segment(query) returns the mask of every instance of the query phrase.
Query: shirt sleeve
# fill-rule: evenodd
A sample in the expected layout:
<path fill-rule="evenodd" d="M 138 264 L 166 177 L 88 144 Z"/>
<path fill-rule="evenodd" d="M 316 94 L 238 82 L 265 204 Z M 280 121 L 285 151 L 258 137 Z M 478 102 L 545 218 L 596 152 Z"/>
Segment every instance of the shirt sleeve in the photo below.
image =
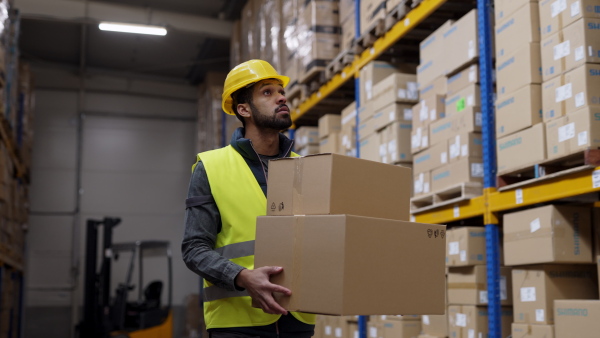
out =
<path fill-rule="evenodd" d="M 244 268 L 223 257 L 214 250 L 217 236 L 221 229 L 221 218 L 217 205 L 213 202 L 206 203 L 186 208 L 185 217 L 185 226 L 182 244 L 182 257 L 188 268 L 208 281 L 213 284 L 231 291 L 240 289 L 235 286 L 235 277 Z M 191 178 L 187 197 L 212 196 L 211 190 L 203 163 L 199 162 L 196 166 Z"/>

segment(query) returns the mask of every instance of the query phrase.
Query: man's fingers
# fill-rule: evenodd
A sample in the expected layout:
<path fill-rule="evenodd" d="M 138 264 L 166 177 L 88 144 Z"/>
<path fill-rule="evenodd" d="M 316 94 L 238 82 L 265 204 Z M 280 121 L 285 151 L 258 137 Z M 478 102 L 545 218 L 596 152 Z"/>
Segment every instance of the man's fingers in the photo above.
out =
<path fill-rule="evenodd" d="M 268 267 L 263 267 L 265 268 L 265 272 L 269 275 L 281 273 L 283 270 L 283 268 L 282 267 L 274 266 L 266 266 Z"/>
<path fill-rule="evenodd" d="M 282 286 L 275 284 L 270 284 L 269 290 L 272 292 L 278 292 L 283 294 L 287 296 L 290 296 L 292 291 Z"/>

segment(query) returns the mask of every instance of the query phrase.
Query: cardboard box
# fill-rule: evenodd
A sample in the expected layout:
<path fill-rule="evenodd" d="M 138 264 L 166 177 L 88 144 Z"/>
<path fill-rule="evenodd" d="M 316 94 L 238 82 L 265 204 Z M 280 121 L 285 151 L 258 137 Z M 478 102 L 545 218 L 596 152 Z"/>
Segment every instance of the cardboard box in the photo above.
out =
<path fill-rule="evenodd" d="M 581 18 L 592 18 L 596 19 L 600 18 L 600 12 L 597 7 L 600 5 L 600 1 L 596 0 L 566 0 L 567 6 L 558 6 L 564 10 L 560 12 L 560 16 L 563 29 Z"/>
<path fill-rule="evenodd" d="M 600 94 L 597 89 L 600 88 L 600 64 L 586 64 L 565 73 L 564 80 L 566 86 L 572 86 L 572 96 L 569 97 L 568 89 L 566 90 L 565 101 L 565 110 L 566 114 L 569 114 L 583 108 L 590 106 L 600 106 Z"/>
<path fill-rule="evenodd" d="M 329 153 L 340 154 L 340 141 L 339 132 L 332 132 L 326 137 L 321 139 L 319 145 L 319 153 Z"/>
<path fill-rule="evenodd" d="M 540 33 L 539 8 L 537 2 L 530 2 L 516 11 L 511 15 L 496 23 L 495 32 L 496 53 L 497 58 L 512 54 L 518 50 L 531 43 L 536 42 L 540 43 Z"/>
<path fill-rule="evenodd" d="M 461 305 L 452 305 L 448 307 L 449 329 L 449 336 L 465 338 L 472 337 L 488 337 L 488 308 L 483 306 Z M 501 307 L 501 337 L 510 337 L 511 325 L 513 317 L 513 310 L 509 307 Z"/>
<path fill-rule="evenodd" d="M 479 107 L 471 107 L 463 110 L 452 115 L 436 121 L 430 124 L 429 129 L 429 137 L 431 144 L 436 144 L 441 142 L 445 142 L 453 136 L 458 134 L 481 131 L 482 121 L 482 115 Z"/>
<path fill-rule="evenodd" d="M 389 125 L 394 122 L 401 122 L 408 126 L 408 129 L 412 129 L 412 120 L 413 122 L 412 110 L 413 106 L 408 104 L 391 103 L 390 105 L 383 107 L 376 111 L 373 117 L 373 121 L 375 130 L 381 130 Z"/>
<path fill-rule="evenodd" d="M 600 18 L 583 18 L 572 23 L 563 29 L 564 41 L 569 41 L 570 52 L 565 58 L 565 70 L 570 70 L 580 66 L 586 63 L 600 63 L 600 40 L 598 37 L 598 30 L 600 27 Z"/>
<path fill-rule="evenodd" d="M 447 230 L 446 235 L 447 239 L 446 264 L 449 267 L 455 267 L 477 265 L 486 265 L 486 259 L 485 234 L 485 228 L 481 227 L 457 227 Z"/>
<path fill-rule="evenodd" d="M 566 1 L 548 0 L 539 0 L 539 9 L 540 31 L 541 37 L 545 37 L 555 33 L 562 29 L 561 17 L 560 12 L 567 8 Z"/>
<path fill-rule="evenodd" d="M 328 63 L 338 55 L 340 51 L 339 47 L 341 37 L 339 33 L 339 27 L 328 27 L 335 33 L 320 33 L 308 30 L 304 34 L 300 34 L 299 45 L 296 55 L 300 62 L 300 65 L 298 77 L 300 82 L 306 81 L 315 67 L 326 67 Z M 315 1 L 323 3 L 327 1 Z M 328 2 L 332 4 L 337 2 Z M 316 27 L 315 29 L 322 27 Z"/>
<path fill-rule="evenodd" d="M 380 19 L 385 19 L 386 13 L 386 0 L 360 0 L 360 13 L 361 21 L 360 19 L 361 34 L 363 35 L 369 31 Z"/>
<path fill-rule="evenodd" d="M 466 157 L 459 160 L 442 166 L 431 171 L 431 184 L 433 192 L 438 192 L 457 185 L 468 182 L 478 182 L 483 183 L 483 162 L 481 158 L 471 157 Z"/>
<path fill-rule="evenodd" d="M 600 331 L 600 300 L 556 300 L 554 305 L 555 309 L 555 334 L 556 338 L 578 337 L 585 338 L 592 338 L 597 336 Z"/>
<path fill-rule="evenodd" d="M 504 261 L 507 266 L 548 263 L 593 263 L 592 252 L 591 211 L 589 207 L 577 207 L 553 205 L 548 205 L 542 207 L 534 208 L 512 213 L 508 213 L 503 216 L 504 231 Z"/>
<path fill-rule="evenodd" d="M 376 338 L 389 338 L 394 337 L 405 338 L 416 337 L 421 331 L 421 321 L 407 321 L 387 320 L 383 320 L 378 322 L 376 326 L 376 331 L 369 331 L 369 337 L 373 337 L 374 332 Z"/>
<path fill-rule="evenodd" d="M 359 88 L 360 102 L 361 106 L 371 100 L 375 97 L 374 88 L 375 85 L 389 76 L 394 73 L 414 74 L 416 70 L 415 65 L 393 63 L 382 61 L 371 61 L 360 70 L 360 90 Z"/>
<path fill-rule="evenodd" d="M 595 267 L 591 265 L 563 265 L 555 264 L 514 268 L 512 272 L 514 323 L 542 324 L 554 324 L 554 312 L 553 305 L 555 299 L 598 299 L 597 279 Z"/>
<path fill-rule="evenodd" d="M 369 316 L 368 321 L 371 323 L 376 323 L 388 321 L 396 321 L 394 322 L 401 321 L 421 321 L 421 316 L 419 315 L 377 315 L 373 316 Z"/>
<path fill-rule="evenodd" d="M 360 146 L 359 151 L 359 155 L 361 159 L 379 162 L 381 162 L 380 146 L 381 146 L 381 133 L 373 133 L 368 136 L 364 138 L 361 138 L 359 145 Z"/>
<path fill-rule="evenodd" d="M 495 113 L 496 121 L 496 137 L 500 138 L 530 127 L 538 123 L 542 122 L 542 94 L 541 85 L 532 84 L 527 85 L 516 91 L 505 95 L 499 96 L 496 101 L 496 109 Z"/>
<path fill-rule="evenodd" d="M 445 226 L 349 215 L 327 215 L 323 216 L 262 216 L 257 218 L 255 250 L 255 266 L 282 266 L 283 273 L 272 276 L 272 282 L 288 288 L 294 293 L 287 297 L 276 295 L 277 302 L 290 311 L 342 315 L 398 314 L 404 313 L 419 314 L 440 314 L 445 312 L 445 270 L 443 262 L 445 241 Z M 365 284 L 377 275 L 379 280 L 377 288 L 365 288 Z M 385 248 L 386 254 L 381 256 L 381 248 Z M 390 269 L 390 265 L 402 268 Z M 380 213 L 377 217 L 387 217 Z"/>
<path fill-rule="evenodd" d="M 488 304 L 487 278 L 487 268 L 484 264 L 465 267 L 456 267 L 450 268 L 448 275 L 448 289 L 447 293 L 448 299 L 448 304 L 453 305 L 484 305 Z M 511 268 L 507 267 L 500 267 L 500 295 L 501 305 L 512 305 L 512 285 Z"/>
<path fill-rule="evenodd" d="M 411 123 L 397 121 L 387 126 L 382 133 L 382 142 L 387 150 L 382 162 L 391 164 L 412 162 L 413 158 L 411 152 L 411 131 L 412 133 Z"/>
<path fill-rule="evenodd" d="M 479 83 L 479 68 L 478 64 L 474 64 L 469 66 L 463 70 L 452 76 L 448 77 L 447 82 L 447 96 L 451 97 L 456 94 L 463 89 L 471 85 Z"/>
<path fill-rule="evenodd" d="M 453 73 L 476 60 L 479 56 L 478 43 L 477 14 L 477 10 L 473 9 L 453 24 L 451 28 L 444 33 L 444 49 L 443 56 L 445 59 L 447 73 Z"/>
<path fill-rule="evenodd" d="M 498 96 L 505 95 L 515 91 L 526 85 L 533 84 L 542 84 L 541 66 L 540 44 L 536 42 L 527 44 L 511 54 L 506 54 L 497 58 L 496 63 L 497 89 Z"/>
<path fill-rule="evenodd" d="M 353 46 L 353 42 L 355 38 L 356 33 L 355 28 L 355 20 L 354 16 L 350 16 L 341 22 L 341 51 L 345 51 L 351 49 Z"/>
<path fill-rule="evenodd" d="M 554 338 L 554 325 L 546 325 L 526 324 L 512 323 L 512 337 L 527 338 Z"/>
<path fill-rule="evenodd" d="M 453 95 L 452 96 L 448 96 L 445 102 L 445 116 L 451 116 L 466 109 L 470 107 L 481 106 L 481 99 L 480 88 L 478 84 L 473 84 L 464 88 Z"/>
<path fill-rule="evenodd" d="M 373 116 L 375 112 L 372 108 L 372 100 L 367 102 L 363 104 L 361 101 L 361 105 L 358 110 L 359 119 L 359 123 L 365 121 Z"/>
<path fill-rule="evenodd" d="M 572 86 L 564 86 L 564 75 L 560 75 L 547 81 L 542 84 L 542 117 L 544 122 L 547 122 L 565 115 L 565 104 L 566 96 L 572 96 Z"/>
<path fill-rule="evenodd" d="M 448 147 L 447 143 L 440 143 L 432 146 L 428 149 L 414 156 L 413 161 L 413 167 L 416 172 L 427 172 L 442 166 L 448 163 Z"/>
<path fill-rule="evenodd" d="M 542 76 L 542 81 L 547 81 L 560 75 L 565 71 L 565 57 L 570 54 L 570 49 L 569 42 L 564 42 L 563 31 L 558 31 L 543 39 L 541 43 Z"/>
<path fill-rule="evenodd" d="M 431 123 L 446 116 L 445 111 L 446 107 L 445 102 L 445 97 L 440 95 L 422 96 L 419 103 L 414 106 L 412 110 L 413 114 L 413 128 L 420 127 L 427 127 Z M 428 129 L 425 129 L 426 134 Z"/>
<path fill-rule="evenodd" d="M 297 154 L 301 156 L 305 156 L 312 155 L 320 153 L 320 145 L 308 145 L 297 151 L 296 152 Z"/>
<path fill-rule="evenodd" d="M 428 128 L 424 127 L 414 127 L 414 119 L 413 117 L 413 129 L 411 133 L 411 153 L 413 154 L 413 158 L 418 152 L 428 149 L 429 145 Z M 414 112 L 414 106 L 413 109 Z"/>
<path fill-rule="evenodd" d="M 444 315 L 422 315 L 422 330 L 424 334 L 437 337 L 447 337 L 449 333 L 448 330 L 448 317 L 445 313 Z"/>
<path fill-rule="evenodd" d="M 600 149 L 600 107 L 589 107 L 548 122 L 546 122 L 546 138 L 548 159 L 560 158 L 568 155 L 577 153 L 589 148 Z"/>
<path fill-rule="evenodd" d="M 501 138 L 497 139 L 497 163 L 498 175 L 507 173 L 534 165 L 546 159 L 545 132 L 545 128 L 543 123 L 538 123 L 532 127 Z"/>
<path fill-rule="evenodd" d="M 403 220 L 410 219 L 408 210 L 412 178 L 411 169 L 402 167 L 373 162 L 335 154 L 323 154 L 306 157 L 286 158 L 271 161 L 269 167 L 269 186 L 267 192 L 267 215 L 273 216 L 282 215 L 319 215 L 351 213 L 357 215 Z M 371 201 L 355 198 L 359 194 L 365 198 L 372 193 Z M 370 179 L 364 178 L 367 173 Z"/>
<path fill-rule="evenodd" d="M 306 146 L 311 145 L 319 145 L 319 127 L 302 126 L 297 129 L 294 138 L 296 150 L 300 150 Z"/>
<path fill-rule="evenodd" d="M 419 98 L 418 93 L 418 87 L 415 74 L 394 73 L 374 85 L 373 90 L 373 108 L 378 111 L 387 106 L 394 103 L 409 103 L 413 104 L 417 102 Z"/>
<path fill-rule="evenodd" d="M 425 172 L 423 173 L 419 173 L 414 175 L 414 183 L 413 187 L 414 197 L 427 194 L 431 192 L 431 179 L 430 172 Z"/>
<path fill-rule="evenodd" d="M 374 117 L 370 117 L 365 120 L 360 119 L 360 123 L 357 129 L 357 130 L 359 134 L 359 141 L 363 142 L 362 141 L 376 133 L 375 122 L 375 121 Z"/>
<path fill-rule="evenodd" d="M 495 21 L 498 22 L 503 21 L 503 19 L 509 16 L 522 7 L 532 2 L 531 0 L 494 0 Z M 532 1 L 536 3 L 537 1 Z"/>
<path fill-rule="evenodd" d="M 319 138 L 323 139 L 327 137 L 332 133 L 339 133 L 341 130 L 341 114 L 326 114 L 319 118 L 318 123 L 318 128 Z"/>
<path fill-rule="evenodd" d="M 435 80 L 441 76 L 443 76 L 448 73 L 446 65 L 446 61 L 444 56 L 446 48 L 444 36 L 447 30 L 451 28 L 454 22 L 453 20 L 448 20 L 435 31 L 420 43 L 419 48 L 420 58 L 420 62 L 417 68 L 417 80 L 421 89 L 425 88 Z"/>
<path fill-rule="evenodd" d="M 428 84 L 424 86 L 420 86 L 419 93 L 419 97 L 422 97 L 434 95 L 440 95 L 445 96 L 447 93 L 447 78 L 444 76 L 440 76 Z"/>
<path fill-rule="evenodd" d="M 482 147 L 482 137 L 481 133 L 473 132 L 463 133 L 459 134 L 452 138 L 448 140 L 448 147 L 449 161 L 450 163 L 458 161 L 465 158 L 471 157 L 482 158 L 483 154 Z"/>

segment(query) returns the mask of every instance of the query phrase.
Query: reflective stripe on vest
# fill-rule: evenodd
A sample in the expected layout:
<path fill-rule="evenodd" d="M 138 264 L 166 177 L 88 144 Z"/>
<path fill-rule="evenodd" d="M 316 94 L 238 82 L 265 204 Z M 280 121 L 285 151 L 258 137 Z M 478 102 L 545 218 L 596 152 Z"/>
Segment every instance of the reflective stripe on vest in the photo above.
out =
<path fill-rule="evenodd" d="M 212 194 L 219 209 L 221 217 L 221 230 L 217 237 L 215 248 L 222 256 L 237 264 L 249 269 L 254 269 L 254 244 L 256 228 L 256 216 L 266 215 L 266 198 L 251 170 L 241 155 L 230 146 L 198 154 L 197 159 L 202 161 L 211 187 Z M 215 286 L 204 280 L 204 309 L 207 328 L 215 328 L 238 327 L 268 325 L 278 320 L 279 315 L 266 314 L 260 309 L 251 307 L 251 299 L 245 291 L 229 291 Z M 303 322 L 311 324 L 315 324 L 315 315 L 291 312 L 293 316 Z"/>

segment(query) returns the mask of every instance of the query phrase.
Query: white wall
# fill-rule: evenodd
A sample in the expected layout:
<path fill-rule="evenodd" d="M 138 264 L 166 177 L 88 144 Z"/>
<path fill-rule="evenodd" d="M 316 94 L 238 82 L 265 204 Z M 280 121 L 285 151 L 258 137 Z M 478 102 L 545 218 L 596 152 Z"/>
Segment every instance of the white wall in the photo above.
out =
<path fill-rule="evenodd" d="M 79 241 L 79 264 L 78 300 L 82 301 L 85 243 L 85 223 L 88 218 L 100 219 L 106 216 L 121 217 L 123 222 L 114 230 L 113 241 L 118 242 L 151 239 L 169 240 L 172 246 L 174 283 L 173 300 L 175 305 L 182 305 L 187 294 L 198 292 L 199 278 L 185 267 L 181 259 L 180 246 L 183 230 L 184 207 L 191 166 L 195 158 L 197 95 L 195 88 L 182 84 L 95 75 L 86 78 L 86 90 L 81 108 L 85 113 L 82 132 L 81 209 Z M 26 306 L 70 306 L 72 293 L 67 289 L 70 285 L 71 258 L 74 247 L 72 241 L 76 203 L 78 80 L 70 72 L 34 67 L 36 80 L 35 135 L 30 189 L 31 211 L 27 244 L 26 283 Z M 156 265 L 154 274 L 160 274 L 163 268 Z M 124 280 L 124 276 L 117 274 L 114 279 Z"/>

